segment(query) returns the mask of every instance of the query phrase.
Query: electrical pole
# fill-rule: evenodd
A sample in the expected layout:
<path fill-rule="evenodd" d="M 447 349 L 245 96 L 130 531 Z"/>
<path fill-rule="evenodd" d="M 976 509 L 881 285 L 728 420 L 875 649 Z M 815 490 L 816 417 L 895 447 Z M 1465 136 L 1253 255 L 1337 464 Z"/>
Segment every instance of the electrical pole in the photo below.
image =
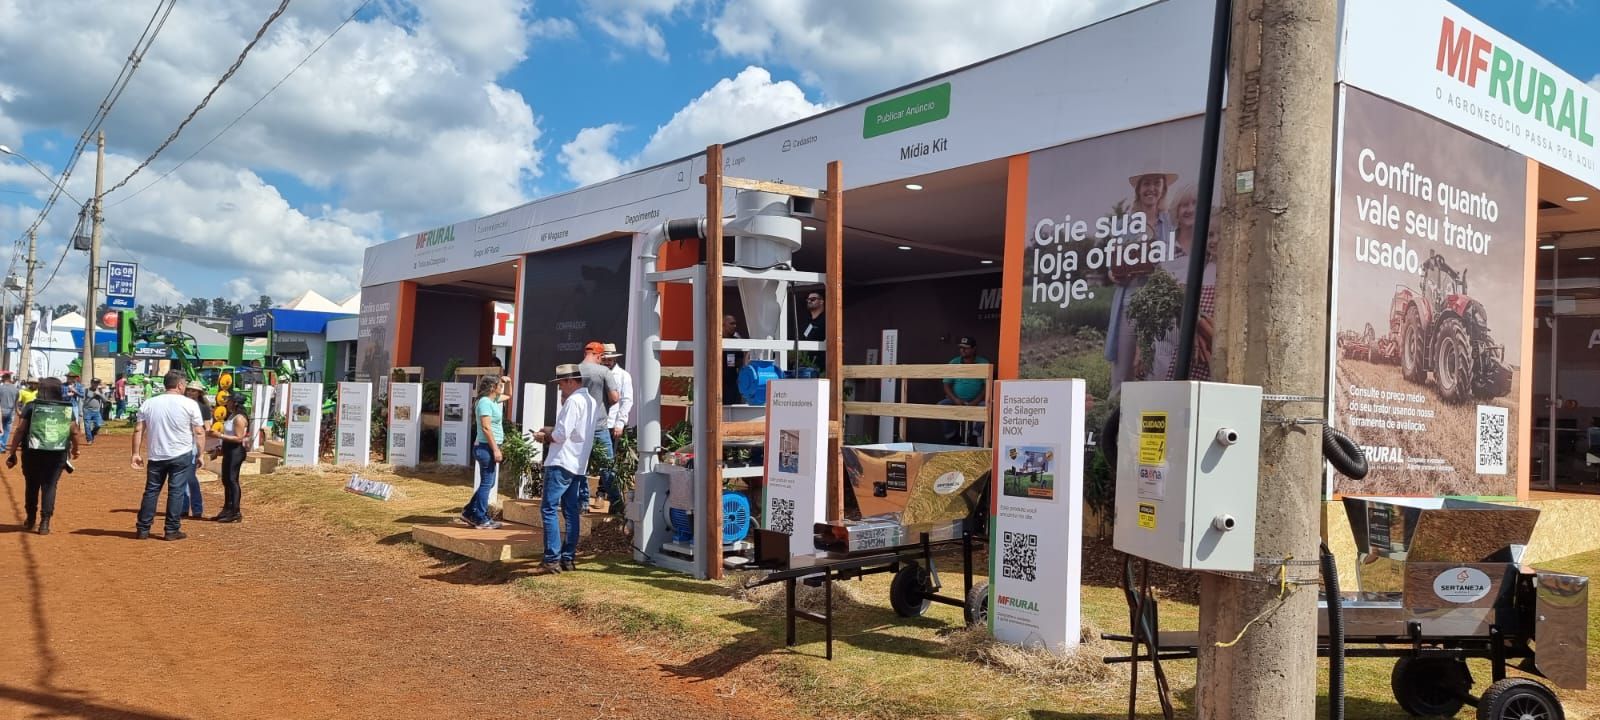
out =
<path fill-rule="evenodd" d="M 33 325 L 31 321 L 34 293 L 34 280 L 36 264 L 36 234 L 31 229 L 28 234 L 28 249 L 26 263 L 24 292 L 21 319 L 22 333 L 18 372 L 18 379 L 31 377 L 30 362 L 30 353 L 32 341 Z"/>
<path fill-rule="evenodd" d="M 94 378 L 93 353 L 94 341 L 98 323 L 96 316 L 97 279 L 103 220 L 102 209 L 102 200 L 105 157 L 105 138 L 102 130 L 98 136 L 95 193 L 91 201 L 91 242 L 89 250 L 89 264 L 87 300 L 84 311 L 85 323 L 81 381 L 87 389 Z"/>
<path fill-rule="evenodd" d="M 1327 339 L 1337 0 L 1304 0 L 1290 4 L 1262 0 L 1233 1 L 1225 161 L 1220 183 L 1225 197 L 1219 260 L 1216 354 L 1214 365 L 1228 382 L 1262 386 L 1266 394 L 1321 397 L 1326 384 Z M 1201 586 L 1198 716 L 1214 720 L 1314 717 L 1317 694 L 1317 593 L 1314 587 L 1291 585 L 1282 600 L 1277 575 L 1287 557 L 1289 578 L 1313 577 L 1318 555 L 1323 474 L 1319 427 L 1263 423 L 1256 533 L 1257 577 L 1252 581 L 1205 573 Z M 1268 404 L 1269 412 L 1294 417 L 1321 416 L 1321 402 Z M 1235 645 L 1217 647 L 1232 640 L 1253 620 Z"/>

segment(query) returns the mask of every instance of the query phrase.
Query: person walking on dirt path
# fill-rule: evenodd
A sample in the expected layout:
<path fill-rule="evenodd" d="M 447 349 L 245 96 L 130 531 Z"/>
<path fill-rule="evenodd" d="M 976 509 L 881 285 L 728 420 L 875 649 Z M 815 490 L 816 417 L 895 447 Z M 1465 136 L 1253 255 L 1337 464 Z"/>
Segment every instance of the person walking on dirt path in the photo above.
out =
<path fill-rule="evenodd" d="M 104 425 L 103 415 L 107 403 L 103 387 L 98 379 L 92 381 L 89 389 L 83 400 L 84 433 L 88 444 L 92 446 L 95 438 L 100 429 Z"/>
<path fill-rule="evenodd" d="M 39 398 L 25 408 L 19 416 L 16 431 L 8 446 L 7 468 L 15 468 L 21 449 L 25 491 L 25 530 L 33 530 L 36 522 L 38 535 L 49 535 L 54 511 L 58 483 L 63 470 L 69 466 L 69 457 L 74 460 L 79 456 L 81 429 L 72 422 L 70 406 L 64 402 L 61 380 L 49 377 L 42 383 Z"/>
<path fill-rule="evenodd" d="M 126 406 L 128 397 L 126 375 L 119 373 L 116 377 L 113 388 L 112 396 L 115 403 L 114 419 L 122 420 L 126 415 L 127 411 Z"/>
<path fill-rule="evenodd" d="M 219 474 L 224 491 L 224 505 L 222 510 L 213 520 L 220 523 L 237 523 L 243 519 L 240 509 L 241 495 L 240 473 L 247 454 L 246 446 L 249 436 L 249 418 L 244 409 L 244 395 L 235 393 L 228 396 L 223 406 L 227 410 L 222 430 L 218 435 L 221 441 L 221 454 Z"/>
<path fill-rule="evenodd" d="M 585 356 L 579 368 L 585 388 L 595 402 L 598 413 L 594 430 L 594 444 L 600 451 L 605 464 L 600 473 L 600 491 L 612 504 L 621 503 L 620 489 L 616 487 L 615 472 L 611 467 L 615 447 L 607 419 L 610 409 L 620 402 L 620 392 L 609 369 L 602 361 L 606 346 L 596 340 L 585 345 Z M 578 475 L 585 476 L 585 472 L 580 470 Z"/>
<path fill-rule="evenodd" d="M 186 505 L 189 479 L 202 462 L 195 449 L 204 445 L 205 427 L 198 404 L 184 395 L 186 379 L 182 371 L 169 371 L 164 378 L 165 392 L 140 404 L 134 436 L 131 463 L 133 468 L 146 470 L 146 483 L 136 525 L 138 539 L 148 539 L 154 520 L 158 496 L 164 484 L 168 489 L 164 528 L 166 540 L 175 541 L 188 537 L 181 530 L 181 514 Z"/>
<path fill-rule="evenodd" d="M 38 391 L 38 383 L 33 380 L 29 380 L 19 386 L 19 401 L 18 410 L 24 408 L 36 399 Z"/>
<path fill-rule="evenodd" d="M 85 394 L 85 390 L 77 373 L 68 372 L 66 376 L 66 383 L 64 389 L 66 399 L 72 407 L 75 421 L 81 423 L 83 419 L 83 413 L 82 402 Z"/>
<path fill-rule="evenodd" d="M 191 519 L 201 519 L 204 515 L 203 511 L 204 501 L 201 487 L 197 472 L 192 471 L 188 474 L 187 487 L 187 499 L 186 512 Z M 187 385 L 184 392 L 185 396 L 196 403 L 203 425 L 209 426 L 212 419 L 212 410 L 205 396 L 204 388 L 198 385 Z M 195 459 L 195 471 L 201 467 L 201 458 L 206 452 L 207 439 L 203 439 L 196 443 L 194 451 Z M 208 438 L 212 435 L 207 432 L 204 438 Z"/>
<path fill-rule="evenodd" d="M 15 378 L 10 372 L 0 373 L 0 447 L 8 446 L 9 442 L 11 429 L 17 412 L 20 408 L 20 387 L 15 383 Z"/>
<path fill-rule="evenodd" d="M 554 425 L 535 432 L 534 437 L 537 442 L 547 442 L 551 445 L 545 454 L 541 511 L 544 535 L 543 570 L 553 574 L 575 569 L 575 555 L 580 531 L 581 509 L 588 501 L 587 467 L 591 448 L 597 437 L 596 429 L 603 418 L 601 407 L 588 392 L 577 392 L 586 384 L 580 365 L 564 364 L 556 368 L 554 381 L 563 399 Z M 560 522 L 565 520 L 566 532 L 563 540 Z"/>
<path fill-rule="evenodd" d="M 473 456 L 479 471 L 478 484 L 471 498 L 461 514 L 462 519 L 470 525 L 479 529 L 498 529 L 502 525 L 489 516 L 489 502 L 496 485 L 497 464 L 504 458 L 501 449 L 504 439 L 502 393 L 504 385 L 501 375 L 483 376 L 479 381 L 474 413 L 476 441 L 473 447 Z"/>

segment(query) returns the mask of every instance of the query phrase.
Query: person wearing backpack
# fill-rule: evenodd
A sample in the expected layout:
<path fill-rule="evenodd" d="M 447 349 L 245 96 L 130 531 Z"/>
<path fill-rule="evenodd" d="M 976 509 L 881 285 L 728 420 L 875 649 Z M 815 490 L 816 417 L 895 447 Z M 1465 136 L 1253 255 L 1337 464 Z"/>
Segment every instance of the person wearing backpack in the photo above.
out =
<path fill-rule="evenodd" d="M 196 468 L 203 465 L 203 456 L 197 455 L 196 448 L 204 446 L 206 432 L 198 404 L 183 395 L 187 380 L 182 371 L 169 371 L 164 378 L 165 392 L 140 404 L 135 431 L 131 462 L 133 468 L 146 470 L 146 483 L 137 519 L 137 539 L 148 539 L 154 521 L 158 499 L 163 485 L 168 488 L 165 518 L 165 539 L 169 541 L 181 540 L 187 537 L 181 530 L 181 515 L 187 504 L 188 483 Z"/>
<path fill-rule="evenodd" d="M 47 378 L 40 385 L 37 399 L 22 409 L 9 445 L 8 468 L 15 468 L 21 450 L 25 490 L 25 530 L 34 530 L 36 521 L 38 535 L 48 535 L 54 510 L 57 487 L 62 471 L 69 467 L 69 456 L 75 460 L 79 454 L 81 428 L 73 422 L 72 407 L 65 401 L 61 381 L 56 378 Z"/>

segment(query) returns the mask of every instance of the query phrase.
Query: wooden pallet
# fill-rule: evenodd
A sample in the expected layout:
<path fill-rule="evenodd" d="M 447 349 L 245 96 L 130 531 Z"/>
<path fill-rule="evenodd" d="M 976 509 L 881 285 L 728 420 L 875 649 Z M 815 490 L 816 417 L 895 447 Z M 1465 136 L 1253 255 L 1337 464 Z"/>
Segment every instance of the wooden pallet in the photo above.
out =
<path fill-rule="evenodd" d="M 543 523 L 540 509 L 541 503 L 537 500 L 505 499 L 502 508 L 504 522 L 530 526 L 542 533 Z M 580 515 L 580 537 L 587 537 L 596 526 L 602 526 L 620 522 L 620 517 L 611 514 L 587 512 Z"/>
<path fill-rule="evenodd" d="M 543 557 L 542 530 L 525 525 L 507 522 L 502 528 L 495 530 L 480 530 L 460 524 L 442 525 L 416 525 L 412 527 L 412 537 L 416 542 L 484 562 L 494 562 Z"/>

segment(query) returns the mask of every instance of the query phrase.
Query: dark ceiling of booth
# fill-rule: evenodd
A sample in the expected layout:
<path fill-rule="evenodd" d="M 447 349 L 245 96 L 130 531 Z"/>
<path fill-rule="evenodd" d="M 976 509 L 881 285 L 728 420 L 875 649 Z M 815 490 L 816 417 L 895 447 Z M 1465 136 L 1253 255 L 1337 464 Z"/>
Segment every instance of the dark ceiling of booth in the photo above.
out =
<path fill-rule="evenodd" d="M 510 303 L 514 300 L 517 277 L 517 264 L 514 260 L 493 265 L 426 277 L 418 280 L 418 284 L 436 291 L 452 291 Z"/>
<path fill-rule="evenodd" d="M 1600 190 L 1547 166 L 1540 166 L 1538 194 L 1541 206 L 1538 222 L 1538 234 L 1545 235 L 1556 233 L 1571 233 L 1600 231 Z M 1589 197 L 1587 201 L 1567 201 L 1568 197 Z M 1600 236 L 1591 241 L 1591 244 L 1600 245 Z"/>

